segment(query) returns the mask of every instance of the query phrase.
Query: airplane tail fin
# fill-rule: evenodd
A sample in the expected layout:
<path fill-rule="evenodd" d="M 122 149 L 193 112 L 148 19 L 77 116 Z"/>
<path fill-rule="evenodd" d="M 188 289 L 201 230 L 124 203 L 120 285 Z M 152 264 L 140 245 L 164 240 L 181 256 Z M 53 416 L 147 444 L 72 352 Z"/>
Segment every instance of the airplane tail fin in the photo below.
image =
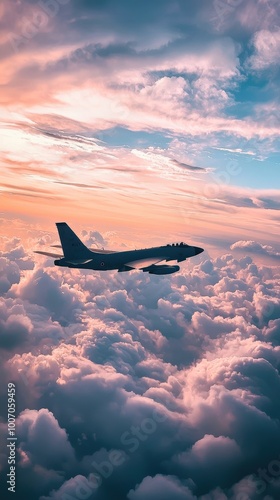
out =
<path fill-rule="evenodd" d="M 68 224 L 64 222 L 56 223 L 56 224 L 60 239 L 65 259 L 67 260 L 92 258 L 92 254 L 90 250 L 86 247 L 74 232 L 68 225 Z"/>

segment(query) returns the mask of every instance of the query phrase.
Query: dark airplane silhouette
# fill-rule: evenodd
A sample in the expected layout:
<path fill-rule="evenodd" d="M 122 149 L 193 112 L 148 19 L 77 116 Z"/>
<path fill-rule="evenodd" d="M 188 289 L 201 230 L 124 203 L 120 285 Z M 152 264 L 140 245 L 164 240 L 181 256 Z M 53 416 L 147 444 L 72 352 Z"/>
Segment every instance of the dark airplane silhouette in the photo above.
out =
<path fill-rule="evenodd" d="M 123 272 L 138 269 L 151 274 L 161 275 L 175 273 L 181 268 L 177 265 L 157 264 L 163 261 L 175 261 L 180 262 L 185 260 L 190 257 L 197 255 L 204 251 L 202 248 L 188 245 L 184 242 L 169 244 L 162 246 L 135 250 L 121 251 L 94 249 L 87 248 L 72 230 L 65 222 L 56 223 L 60 239 L 63 255 L 56 254 L 42 251 L 36 251 L 36 253 L 46 255 L 55 258 L 54 265 L 59 266 L 73 268 L 89 269 L 101 271 L 111 270 L 115 269 L 119 272 Z"/>

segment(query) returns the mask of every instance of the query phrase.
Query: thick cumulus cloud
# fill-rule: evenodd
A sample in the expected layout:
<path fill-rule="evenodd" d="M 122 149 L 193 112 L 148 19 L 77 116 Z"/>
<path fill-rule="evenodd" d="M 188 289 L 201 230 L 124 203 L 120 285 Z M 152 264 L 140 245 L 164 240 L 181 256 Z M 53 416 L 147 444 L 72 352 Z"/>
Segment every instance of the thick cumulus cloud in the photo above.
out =
<path fill-rule="evenodd" d="M 23 315 L 19 314 L 11 314 L 5 320 L 1 319 L 0 322 L 0 347 L 9 349 L 22 342 L 25 340 L 32 329 L 32 324 L 29 318 Z"/>
<path fill-rule="evenodd" d="M 54 469 L 59 469 L 61 462 L 73 461 L 74 457 L 73 451 L 68 441 L 65 430 L 60 428 L 58 423 L 51 412 L 46 409 L 42 409 L 38 411 L 34 410 L 27 410 L 23 411 L 17 421 L 17 431 L 21 441 L 19 452 L 22 462 L 25 466 L 30 463 L 44 467 Z M 44 452 L 42 455 L 42 448 Z"/>
<path fill-rule="evenodd" d="M 1 374 L 4 381 L 15 380 L 17 393 L 17 491 L 14 497 L 35 500 L 75 500 L 90 498 L 99 500 L 186 499 L 195 500 L 228 499 L 256 500 L 267 495 L 274 499 L 279 498 L 280 456 L 280 407 L 277 395 L 280 389 L 280 347 L 279 268 L 257 266 L 250 256 L 234 257 L 228 254 L 214 259 L 197 257 L 193 264 L 183 264 L 181 272 L 171 277 L 148 276 L 137 271 L 128 274 L 88 272 L 47 267 L 40 257 L 33 269 L 20 269 L 10 255 L 2 274 L 9 284 L 4 290 L 0 306 Z M 102 245 L 108 237 L 94 232 L 84 234 L 92 245 Z M 1 403 L 1 440 L 5 441 L 7 425 L 5 407 Z M 4 452 L 0 456 L 2 471 L 7 473 L 7 457 Z M 6 399 L 6 386 L 0 392 L 1 402 Z"/>
<path fill-rule="evenodd" d="M 79 311 L 82 305 L 81 298 L 78 291 L 71 291 L 66 284 L 61 284 L 53 277 L 42 269 L 36 269 L 35 271 L 28 274 L 21 281 L 18 285 L 13 287 L 13 291 L 15 295 L 34 304 L 45 307 L 50 312 L 51 316 L 62 324 L 65 325 L 74 320 L 77 310 Z"/>
<path fill-rule="evenodd" d="M 29 258 L 28 254 L 24 249 L 19 238 L 15 238 L 9 239 L 2 236 L 0 239 L 0 294 L 6 293 L 11 287 L 14 283 L 19 283 L 20 277 L 20 270 L 28 269 L 32 269 L 34 265 L 33 261 Z"/>
<path fill-rule="evenodd" d="M 279 258 L 280 260 L 280 253 L 278 252 L 272 247 L 268 245 L 263 245 L 257 242 L 251 241 L 238 241 L 231 246 L 231 250 L 242 250 L 250 253 L 254 253 L 274 258 L 278 260 Z"/>
<path fill-rule="evenodd" d="M 14 283 L 18 283 L 20 278 L 20 272 L 19 268 L 17 264 L 13 262 L 10 262 L 7 258 L 3 257 L 0 257 L 0 288 L 1 294 L 2 294 L 8 291 Z"/>
<path fill-rule="evenodd" d="M 256 32 L 253 39 L 254 53 L 249 60 L 249 62 L 253 69 L 258 70 L 262 70 L 275 66 L 279 65 L 279 59 L 280 37 L 280 28 L 272 30 L 262 30 Z"/>
<path fill-rule="evenodd" d="M 149 476 L 145 478 L 139 486 L 137 486 L 136 490 L 130 491 L 128 495 L 128 500 L 140 500 L 144 499 L 151 500 L 167 500 L 171 499 L 178 500 L 192 500 L 195 498 L 189 489 L 189 488 L 183 485 L 175 478 L 171 476 L 163 476 L 158 474 L 154 477 Z"/>

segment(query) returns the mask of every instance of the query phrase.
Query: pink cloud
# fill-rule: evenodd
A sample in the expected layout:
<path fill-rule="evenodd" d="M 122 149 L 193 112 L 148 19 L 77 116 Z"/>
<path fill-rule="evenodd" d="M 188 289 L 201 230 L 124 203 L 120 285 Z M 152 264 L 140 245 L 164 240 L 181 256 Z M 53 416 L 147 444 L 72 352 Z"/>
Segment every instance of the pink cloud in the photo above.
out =
<path fill-rule="evenodd" d="M 240 481 L 261 466 L 260 455 L 266 464 L 274 458 L 278 448 L 278 432 L 274 415 L 279 410 L 273 394 L 279 384 L 280 349 L 277 345 L 277 306 L 274 296 L 277 289 L 277 276 L 270 267 L 255 266 L 250 257 L 238 259 L 226 255 L 185 269 L 173 279 L 152 279 L 138 273 L 123 277 L 112 272 L 107 275 L 65 271 L 63 275 L 55 268 L 44 268 L 43 261 L 31 271 L 22 269 L 19 282 L 2 298 L 1 320 L 19 318 L 30 330 L 20 353 L 16 347 L 11 351 L 9 361 L 1 365 L 6 377 L 12 377 L 16 382 L 22 408 L 36 408 L 39 403 L 42 410 L 25 410 L 18 416 L 18 431 L 20 438 L 19 480 L 23 491 L 27 491 L 31 478 L 35 493 L 43 498 L 58 498 L 63 494 L 75 492 L 78 485 L 91 492 L 95 490 L 102 496 L 104 487 L 108 488 L 118 475 L 124 494 L 140 499 L 147 490 L 162 496 L 163 488 L 183 498 L 187 494 L 191 497 L 216 491 L 227 495 L 231 487 L 238 491 Z M 105 478 L 93 467 L 108 460 L 113 449 L 119 451 L 124 459 L 122 468 L 115 467 L 109 478 Z M 163 419 L 155 424 L 155 431 L 137 440 L 137 451 L 132 451 L 133 429 L 153 423 L 155 412 L 159 412 Z M 54 306 L 48 295 L 55 297 L 62 314 L 72 315 L 71 324 L 62 328 L 53 316 Z M 64 476 L 50 471 L 53 452 L 63 466 Z M 165 472 L 151 470 L 145 458 L 153 454 L 153 464 L 164 463 Z M 242 473 L 233 478 L 230 472 L 242 463 Z M 261 303 L 262 299 L 274 307 L 268 315 Z M 56 435 L 56 440 L 47 440 L 49 434 Z M 190 481 L 183 481 L 187 470 Z M 77 309 L 73 315 L 73 303 Z"/>
<path fill-rule="evenodd" d="M 275 257 L 277 260 L 280 256 L 280 253 L 278 252 L 272 247 L 268 245 L 263 245 L 257 242 L 251 241 L 239 241 L 230 246 L 231 250 L 241 250 L 246 251 L 250 253 L 256 254 L 265 255 L 269 257 Z"/>
<path fill-rule="evenodd" d="M 253 45 L 256 52 L 249 58 L 248 63 L 254 70 L 262 70 L 269 67 L 279 64 L 280 37 L 280 29 L 271 31 L 269 30 L 262 30 L 258 31 L 254 34 L 253 41 Z"/>

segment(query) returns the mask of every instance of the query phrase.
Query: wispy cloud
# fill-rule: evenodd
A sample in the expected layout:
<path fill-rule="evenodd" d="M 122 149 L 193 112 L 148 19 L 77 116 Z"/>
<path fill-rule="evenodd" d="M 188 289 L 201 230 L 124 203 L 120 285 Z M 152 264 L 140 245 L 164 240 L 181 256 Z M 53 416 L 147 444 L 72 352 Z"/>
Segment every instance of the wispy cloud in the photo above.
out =
<path fill-rule="evenodd" d="M 252 151 L 245 151 L 239 148 L 235 148 L 235 149 L 219 147 L 215 147 L 213 148 L 222 151 L 224 151 L 232 153 L 242 154 L 251 156 L 255 156 L 256 153 Z"/>

